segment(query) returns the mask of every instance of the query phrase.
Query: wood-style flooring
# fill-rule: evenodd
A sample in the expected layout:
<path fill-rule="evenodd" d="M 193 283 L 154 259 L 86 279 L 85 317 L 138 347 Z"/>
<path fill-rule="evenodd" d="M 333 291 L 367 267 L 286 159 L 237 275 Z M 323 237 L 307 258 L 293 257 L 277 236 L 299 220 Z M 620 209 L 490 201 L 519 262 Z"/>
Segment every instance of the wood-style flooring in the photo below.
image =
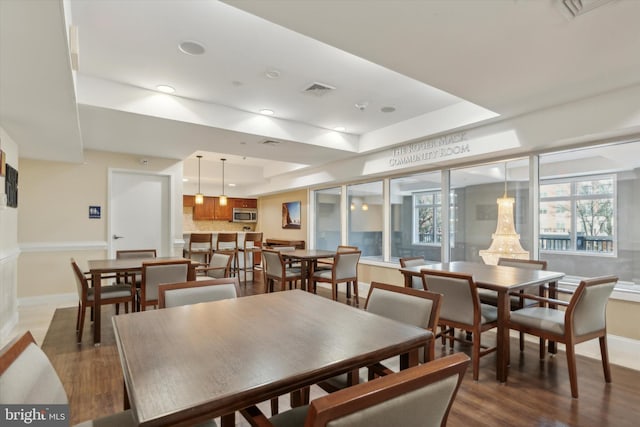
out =
<path fill-rule="evenodd" d="M 517 339 L 512 339 L 509 378 L 507 385 L 495 381 L 495 353 L 482 357 L 479 382 L 474 382 L 469 369 L 450 413 L 448 425 L 452 427 L 489 426 L 630 426 L 640 424 L 640 372 L 612 365 L 613 383 L 605 384 L 600 361 L 578 356 L 579 399 L 571 399 L 566 360 L 563 352 L 539 362 L 537 344 L 528 341 L 524 352 L 520 354 Z M 42 345 L 61 378 L 70 400 L 71 424 L 123 410 L 123 384 L 122 373 L 110 319 L 114 312 L 110 306 L 102 310 L 102 344 L 96 348 L 92 343 L 91 322 L 87 320 L 82 343 L 77 345 L 75 338 L 75 308 L 57 309 Z M 265 290 L 260 279 L 241 288 L 245 295 L 261 293 Z M 437 357 L 447 354 L 449 350 L 438 342 L 436 346 Z M 455 346 L 455 351 L 463 351 L 470 355 L 470 348 L 463 343 Z M 490 345 L 495 335 L 486 332 L 483 337 Z M 288 400 L 283 396 L 280 403 L 281 410 L 286 407 Z M 237 416 L 238 425 L 245 425 L 241 416 Z M 366 296 L 361 296 L 362 305 Z"/>

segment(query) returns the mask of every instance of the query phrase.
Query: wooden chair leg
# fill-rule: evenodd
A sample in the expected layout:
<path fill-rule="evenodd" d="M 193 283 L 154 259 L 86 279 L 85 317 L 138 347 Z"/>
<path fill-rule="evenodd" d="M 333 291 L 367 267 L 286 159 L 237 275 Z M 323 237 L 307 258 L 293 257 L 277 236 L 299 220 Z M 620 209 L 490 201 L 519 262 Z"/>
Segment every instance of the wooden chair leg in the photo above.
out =
<path fill-rule="evenodd" d="M 474 331 L 473 330 L 472 349 L 473 347 L 472 354 L 473 376 L 474 381 L 478 381 L 479 377 L 479 372 L 480 350 L 481 343 L 480 336 L 480 330 L 479 328 Z"/>
<path fill-rule="evenodd" d="M 359 305 L 359 297 L 358 288 L 358 284 L 357 280 L 353 282 L 353 288 L 354 292 L 355 300 L 356 305 Z"/>
<path fill-rule="evenodd" d="M 608 355 L 608 350 L 606 336 L 601 336 L 603 337 L 599 337 L 600 346 L 602 363 L 605 380 L 607 383 L 611 383 L 612 379 L 611 378 L 611 373 Z"/>
<path fill-rule="evenodd" d="M 540 360 L 543 360 L 545 358 L 546 352 L 546 343 L 544 338 L 540 338 L 539 341 L 539 356 Z"/>
<path fill-rule="evenodd" d="M 332 298 L 334 301 L 338 301 L 337 283 L 332 283 Z"/>
<path fill-rule="evenodd" d="M 566 343 L 566 351 L 567 363 L 569 372 L 569 376 L 571 389 L 571 393 L 573 398 L 578 398 L 578 393 L 577 372 L 576 365 L 575 348 L 573 343 Z"/>
<path fill-rule="evenodd" d="M 76 328 L 76 333 L 79 329 L 80 317 L 80 313 L 82 306 L 80 301 L 79 300 L 78 307 L 77 315 Z"/>
<path fill-rule="evenodd" d="M 279 405 L 278 398 L 276 397 L 270 400 L 271 411 L 271 415 L 273 416 L 278 414 L 279 412 Z"/>
<path fill-rule="evenodd" d="M 77 341 L 79 344 L 82 340 L 83 331 L 85 316 L 86 308 L 85 306 L 81 304 L 81 310 L 79 314 L 80 316 L 79 320 L 79 324 L 77 332 Z"/>
<path fill-rule="evenodd" d="M 525 343 L 525 336 L 523 332 L 521 330 L 519 334 L 520 352 L 522 352 L 524 351 Z"/>
<path fill-rule="evenodd" d="M 117 315 L 119 314 L 119 310 L 120 304 L 118 303 L 116 303 L 115 312 L 116 316 Z"/>

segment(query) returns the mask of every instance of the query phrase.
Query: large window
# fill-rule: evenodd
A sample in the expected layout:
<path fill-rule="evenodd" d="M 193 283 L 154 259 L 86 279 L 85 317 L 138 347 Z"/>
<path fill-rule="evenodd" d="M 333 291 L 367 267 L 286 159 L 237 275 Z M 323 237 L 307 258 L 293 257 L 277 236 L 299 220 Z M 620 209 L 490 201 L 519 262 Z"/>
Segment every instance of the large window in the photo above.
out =
<path fill-rule="evenodd" d="M 340 187 L 332 188 L 314 191 L 315 199 L 315 213 L 314 217 L 315 223 L 315 246 L 317 249 L 334 250 L 341 244 L 341 211 L 340 207 L 341 191 Z"/>
<path fill-rule="evenodd" d="M 615 176 L 609 175 L 569 178 L 541 181 L 540 188 L 540 233 L 539 242 L 541 250 L 586 252 L 600 254 L 613 254 L 615 250 L 615 221 L 616 215 Z"/>
<path fill-rule="evenodd" d="M 442 234 L 442 220 L 441 191 L 431 191 L 429 192 L 421 192 L 413 194 L 414 208 L 414 213 L 413 224 L 414 222 L 413 244 L 418 245 L 422 245 L 433 244 L 440 245 Z"/>
<path fill-rule="evenodd" d="M 347 198 L 349 207 L 348 222 L 348 245 L 357 246 L 362 252 L 362 258 L 367 258 L 375 260 L 382 260 L 383 230 L 383 185 L 381 181 L 366 183 L 347 186 Z"/>

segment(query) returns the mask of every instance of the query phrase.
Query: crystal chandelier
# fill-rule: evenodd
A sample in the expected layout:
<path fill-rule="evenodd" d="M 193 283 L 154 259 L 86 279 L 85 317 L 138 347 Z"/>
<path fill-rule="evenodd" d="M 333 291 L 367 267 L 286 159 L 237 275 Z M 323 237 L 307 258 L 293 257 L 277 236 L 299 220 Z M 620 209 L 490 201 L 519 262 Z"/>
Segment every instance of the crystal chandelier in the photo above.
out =
<path fill-rule="evenodd" d="M 506 163 L 505 165 L 505 189 L 503 197 L 497 198 L 498 210 L 498 214 L 496 232 L 492 234 L 492 243 L 488 249 L 479 251 L 479 255 L 482 257 L 485 264 L 493 265 L 497 265 L 499 258 L 529 259 L 529 252 L 524 250 L 519 241 L 520 235 L 515 232 L 513 207 L 515 199 L 507 196 L 507 180 Z"/>

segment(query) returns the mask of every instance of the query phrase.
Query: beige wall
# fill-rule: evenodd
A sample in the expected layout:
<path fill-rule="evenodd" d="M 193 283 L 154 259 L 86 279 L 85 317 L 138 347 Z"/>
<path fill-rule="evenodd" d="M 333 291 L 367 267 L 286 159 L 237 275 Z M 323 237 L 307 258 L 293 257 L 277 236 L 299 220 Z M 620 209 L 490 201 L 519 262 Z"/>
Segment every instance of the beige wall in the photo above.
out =
<path fill-rule="evenodd" d="M 18 239 L 22 252 L 18 265 L 18 297 L 29 297 L 53 294 L 76 293 L 76 288 L 69 262 L 70 257 L 75 257 L 83 269 L 86 265 L 86 260 L 105 257 L 107 253 L 108 177 L 110 168 L 121 170 L 144 170 L 171 175 L 174 204 L 172 219 L 174 234 L 172 238 L 172 254 L 177 251 L 173 246 L 182 239 L 182 162 L 169 159 L 150 158 L 146 165 L 140 164 L 138 156 L 92 151 L 85 151 L 85 162 L 81 164 L 22 159 L 20 174 L 20 214 L 18 220 Z M 88 208 L 91 204 L 102 207 L 102 219 L 88 219 Z"/>
<path fill-rule="evenodd" d="M 290 240 L 304 240 L 308 244 L 307 234 L 308 226 L 308 191 L 304 189 L 259 198 L 258 203 L 258 222 L 255 230 L 263 232 L 263 239 L 272 238 Z M 282 229 L 282 203 L 293 201 L 301 201 L 301 229 Z"/>

